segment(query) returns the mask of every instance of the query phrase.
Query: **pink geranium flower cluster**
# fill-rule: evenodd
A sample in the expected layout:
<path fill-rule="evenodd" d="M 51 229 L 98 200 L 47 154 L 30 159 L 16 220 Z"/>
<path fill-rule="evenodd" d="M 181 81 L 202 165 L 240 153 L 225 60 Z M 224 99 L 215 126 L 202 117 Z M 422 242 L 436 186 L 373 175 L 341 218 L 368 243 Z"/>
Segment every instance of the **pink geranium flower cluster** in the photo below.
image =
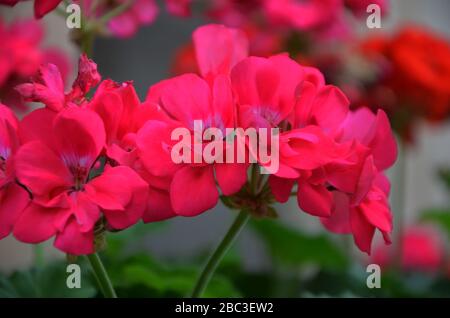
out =
<path fill-rule="evenodd" d="M 228 25 L 241 27 L 248 23 L 249 18 L 256 20 L 263 20 L 272 27 L 285 27 L 293 30 L 314 32 L 321 35 L 334 36 L 341 36 L 350 31 L 351 28 L 348 19 L 348 13 L 356 17 L 361 17 L 366 11 L 369 4 L 377 4 L 384 13 L 389 7 L 389 0 L 305 0 L 301 1 L 295 0 L 212 0 L 209 5 L 208 14 L 212 19 L 223 22 Z"/>
<path fill-rule="evenodd" d="M 120 124 L 130 123 L 128 115 L 140 104 L 130 83 L 119 85 L 106 80 L 102 82 L 91 101 L 87 99 L 86 94 L 101 81 L 95 64 L 82 55 L 79 65 L 79 72 L 70 92 L 65 93 L 61 76 L 55 65 L 47 64 L 41 68 L 39 77 L 34 82 L 20 85 L 16 88 L 26 99 L 43 103 L 45 107 L 33 111 L 22 119 L 18 124 L 12 119 L 2 121 L 4 131 L 9 133 L 2 140 L 2 158 L 5 168 L 5 182 L 14 185 L 17 192 L 15 206 L 20 207 L 13 212 L 11 209 L 2 214 L 1 222 L 7 224 L 7 228 L 1 235 L 8 235 L 7 229 L 11 229 L 18 240 L 30 243 L 41 242 L 55 236 L 55 247 L 71 254 L 89 254 L 94 252 L 94 232 L 106 226 L 110 229 L 123 229 L 137 222 L 146 208 L 148 195 L 147 184 L 130 168 L 116 165 L 106 154 L 119 136 Z M 97 170 L 102 171 L 94 179 Z M 22 212 L 17 211 L 24 207 Z"/>
<path fill-rule="evenodd" d="M 18 122 L 7 108 L 1 107 L 1 154 L 3 175 L 0 213 L 1 237 L 12 233 L 22 242 L 36 243 L 55 237 L 55 246 L 65 252 L 78 255 L 95 252 L 94 238 L 100 231 L 125 229 L 139 221 L 150 222 L 178 216 L 195 216 L 215 207 L 220 198 L 229 205 L 258 216 L 267 216 L 274 201 L 286 202 L 295 184 L 299 208 L 319 218 L 331 232 L 352 234 L 358 247 L 369 254 L 374 231 L 379 229 L 388 243 L 392 226 L 392 218 L 388 202 L 389 182 L 383 173 L 396 160 L 396 146 L 386 115 L 380 110 L 376 115 L 364 108 L 354 112 L 349 111 L 347 98 L 338 88 L 326 84 L 321 73 L 315 68 L 301 66 L 284 54 L 264 58 L 248 56 L 248 42 L 243 32 L 218 25 L 207 25 L 197 29 L 193 36 L 199 74 L 185 74 L 159 82 L 150 88 L 145 101 L 140 101 L 131 83 L 118 84 L 110 80 L 101 80 L 96 64 L 83 55 L 80 59 L 78 76 L 69 92 L 65 92 L 58 69 L 52 64 L 41 67 L 40 77 L 30 83 L 19 85 L 17 89 L 25 99 L 43 103 L 46 107 L 35 110 Z M 197 155 L 196 123 L 200 122 L 204 133 L 209 127 L 224 131 L 228 128 L 278 128 L 280 167 L 266 180 L 261 176 L 255 188 L 247 174 L 251 162 L 175 162 L 171 155 L 176 144 L 172 137 L 173 130 L 180 128 L 193 132 L 193 147 L 184 149 L 191 158 Z M 213 139 L 200 145 L 200 150 L 212 146 L 219 150 L 214 157 L 222 158 L 230 144 L 221 139 Z M 88 98 L 89 90 L 98 85 L 93 98 Z M 247 155 L 254 152 L 250 144 L 246 144 L 245 151 Z M 257 156 L 258 165 L 264 166 L 268 163 Z"/>
<path fill-rule="evenodd" d="M 103 16 L 107 13 L 113 10 L 117 10 L 120 6 L 124 6 L 124 10 L 109 20 L 107 24 L 107 28 L 112 35 L 123 38 L 132 36 L 138 31 L 139 27 L 151 24 L 155 21 L 159 12 L 159 8 L 156 0 L 134 0 L 130 1 L 126 0 L 106 1 L 80 0 L 75 0 L 71 2 L 81 5 L 84 17 L 89 19 L 93 18 L 96 19 Z M 165 5 L 168 12 L 173 15 L 180 17 L 185 17 L 190 15 L 190 6 L 191 0 L 166 0 Z M 34 0 L 34 15 L 36 19 L 40 19 L 57 8 L 63 0 Z M 25 0 L 0 0 L 0 4 L 10 6 L 14 6 L 18 3 Z"/>

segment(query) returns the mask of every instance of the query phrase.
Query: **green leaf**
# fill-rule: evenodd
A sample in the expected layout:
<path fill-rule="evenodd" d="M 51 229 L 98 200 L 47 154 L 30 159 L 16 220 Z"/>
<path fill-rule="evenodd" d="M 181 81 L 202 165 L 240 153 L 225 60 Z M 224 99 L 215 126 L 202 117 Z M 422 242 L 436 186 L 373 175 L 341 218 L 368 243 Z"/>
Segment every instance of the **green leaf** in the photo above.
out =
<path fill-rule="evenodd" d="M 137 286 L 142 286 L 153 291 L 148 294 L 164 297 L 185 297 L 190 293 L 199 275 L 199 268 L 187 266 L 179 267 L 163 267 L 156 263 L 150 263 L 144 264 L 138 263 L 134 263 L 125 266 L 121 275 L 121 282 L 122 288 L 134 288 Z M 232 286 L 231 282 L 219 275 L 215 275 L 212 279 L 205 292 L 204 297 L 235 297 L 240 296 L 239 292 Z"/>
<path fill-rule="evenodd" d="M 324 235 L 314 236 L 303 234 L 299 230 L 291 228 L 273 220 L 253 220 L 251 224 L 252 228 L 259 234 L 265 243 L 269 251 L 274 258 L 280 262 L 291 266 L 295 266 L 307 264 L 314 264 L 324 268 L 344 269 L 347 265 L 347 260 L 345 254 Z"/>

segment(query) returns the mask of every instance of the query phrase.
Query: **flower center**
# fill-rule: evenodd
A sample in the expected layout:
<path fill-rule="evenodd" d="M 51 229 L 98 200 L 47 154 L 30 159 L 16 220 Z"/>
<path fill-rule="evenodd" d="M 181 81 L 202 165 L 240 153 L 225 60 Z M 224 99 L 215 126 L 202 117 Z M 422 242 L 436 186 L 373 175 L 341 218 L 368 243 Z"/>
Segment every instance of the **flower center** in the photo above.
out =
<path fill-rule="evenodd" d="M 83 187 L 86 182 L 89 173 L 89 169 L 85 167 L 78 165 L 70 167 L 70 170 L 73 176 L 74 180 L 74 189 L 77 191 L 83 190 Z"/>

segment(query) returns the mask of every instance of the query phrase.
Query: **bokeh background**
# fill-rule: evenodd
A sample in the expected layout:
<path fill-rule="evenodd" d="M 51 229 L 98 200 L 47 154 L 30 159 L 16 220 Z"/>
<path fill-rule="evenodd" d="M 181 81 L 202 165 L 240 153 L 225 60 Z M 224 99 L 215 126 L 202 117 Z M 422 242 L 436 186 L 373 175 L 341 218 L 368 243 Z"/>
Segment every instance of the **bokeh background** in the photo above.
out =
<path fill-rule="evenodd" d="M 138 34 L 130 39 L 101 38 L 95 41 L 94 57 L 104 78 L 111 78 L 117 81 L 133 80 L 140 97 L 144 98 L 149 86 L 168 76 L 175 50 L 183 43 L 188 41 L 193 30 L 206 21 L 198 17 L 179 19 L 162 12 L 155 23 L 150 26 L 141 28 Z M 403 190 L 405 194 L 404 219 L 406 224 L 415 223 L 422 211 L 435 207 L 449 207 L 449 191 L 438 178 L 437 168 L 450 166 L 450 123 L 443 123 L 438 125 L 420 124 L 416 130 L 417 139 L 414 146 L 400 156 L 405 156 L 403 168 L 397 165 L 389 172 L 393 185 L 391 200 L 394 210 L 401 204 L 399 190 L 396 185 L 404 167 L 406 177 Z M 216 244 L 227 229 L 235 214 L 219 204 L 217 208 L 192 219 L 180 217 L 166 222 L 162 225 L 143 227 L 144 232 L 130 237 L 133 241 L 123 248 L 124 253 L 132 254 L 137 251 L 151 255 L 157 261 L 165 264 L 192 265 L 212 247 Z M 392 7 L 389 16 L 382 18 L 382 27 L 384 32 L 393 32 L 401 25 L 408 23 L 426 25 L 450 39 L 450 21 L 447 16 L 450 11 L 450 2 L 446 0 L 392 0 Z M 231 254 L 230 263 L 239 262 L 240 271 L 257 274 L 278 269 L 278 275 L 290 277 L 299 273 L 303 277 L 311 277 L 321 269 L 316 266 L 302 265 L 292 271 L 292 264 L 276 266 L 267 243 L 258 236 L 258 230 L 247 229 L 241 236 Z M 308 235 L 325 237 L 344 250 L 354 263 L 365 264 L 366 256 L 352 247 L 348 238 L 327 235 L 317 220 L 299 212 L 294 198 L 289 204 L 278 207 L 281 222 Z M 11 238 L 0 241 L 0 272 L 7 275 L 15 271 L 30 268 L 35 261 L 35 252 L 32 246 L 20 243 Z M 68 30 L 61 27 L 61 18 L 52 14 L 43 19 L 47 34 L 45 41 L 50 45 L 56 45 L 68 53 L 75 65 L 79 50 L 68 40 Z M 31 2 L 12 9 L 0 9 L 0 16 L 7 21 L 17 17 L 29 17 L 32 13 Z M 49 242 L 43 244 L 45 261 L 49 263 L 53 259 L 63 259 L 64 255 L 52 248 Z M 290 249 L 292 254 L 299 254 L 302 246 L 296 246 L 295 241 L 280 240 L 282 250 Z M 365 284 L 365 267 L 357 267 L 355 276 L 360 277 L 361 286 Z M 362 34 L 374 32 L 366 27 L 364 19 L 357 27 Z M 284 266 L 290 266 L 289 272 Z"/>

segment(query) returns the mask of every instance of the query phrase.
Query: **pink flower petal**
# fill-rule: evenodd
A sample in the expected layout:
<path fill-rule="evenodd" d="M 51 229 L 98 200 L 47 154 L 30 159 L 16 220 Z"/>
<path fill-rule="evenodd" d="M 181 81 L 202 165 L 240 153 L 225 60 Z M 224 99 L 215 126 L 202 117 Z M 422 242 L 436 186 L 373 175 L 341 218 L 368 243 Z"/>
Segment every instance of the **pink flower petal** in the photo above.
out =
<path fill-rule="evenodd" d="M 148 184 L 140 178 L 138 174 L 129 167 L 121 166 L 116 167 L 107 167 L 102 175 L 94 179 L 86 186 L 86 190 L 91 200 L 103 208 L 105 216 L 110 226 L 115 229 L 124 229 L 134 224 L 141 219 L 148 202 Z"/>
<path fill-rule="evenodd" d="M 219 195 L 214 179 L 213 166 L 200 167 L 197 168 L 188 166 L 183 168 L 176 173 L 173 179 L 170 190 L 171 202 L 174 210 L 178 215 L 187 216 L 195 216 L 208 210 L 213 208 L 217 204 Z"/>
<path fill-rule="evenodd" d="M 358 208 L 351 208 L 350 211 L 350 221 L 355 243 L 360 250 L 370 255 L 371 249 L 372 240 L 375 232 L 375 227 L 367 221 L 366 217 L 363 214 Z"/>
<path fill-rule="evenodd" d="M 247 180 L 247 170 L 250 164 L 240 163 L 218 163 L 214 165 L 217 181 L 221 190 L 224 195 L 231 195 L 239 191 L 246 182 Z"/>
<path fill-rule="evenodd" d="M 10 234 L 16 221 L 26 207 L 30 201 L 29 195 L 26 190 L 15 183 L 10 184 L 3 187 L 0 194 L 0 239 Z"/>
<path fill-rule="evenodd" d="M 321 218 L 321 221 L 325 228 L 334 233 L 343 234 L 348 234 L 352 233 L 352 230 L 350 222 L 350 202 L 349 198 L 347 194 L 335 191 L 333 193 L 334 207 L 331 216 L 326 218 Z"/>
<path fill-rule="evenodd" d="M 73 217 L 68 220 L 68 222 L 63 231 L 57 234 L 54 244 L 55 247 L 66 253 L 74 255 L 82 255 L 91 254 L 95 252 L 94 247 L 94 235 L 93 230 L 86 232 L 81 231 L 80 227 L 75 218 Z"/>
<path fill-rule="evenodd" d="M 15 157 L 15 161 L 17 177 L 21 183 L 25 185 L 36 196 L 44 196 L 48 199 L 51 199 L 50 195 L 56 195 L 58 192 L 63 191 L 72 185 L 72 176 L 71 174 L 59 156 L 51 150 L 43 143 L 39 141 L 33 141 L 26 144 L 19 149 Z"/>
<path fill-rule="evenodd" d="M 56 234 L 56 229 L 53 223 L 55 216 L 59 213 L 60 209 L 43 207 L 34 203 L 30 203 L 23 211 L 22 213 L 15 223 L 13 232 L 16 239 L 26 243 L 39 243 L 47 240 L 51 237 Z"/>
<path fill-rule="evenodd" d="M 228 28 L 222 25 L 209 24 L 196 29 L 193 34 L 193 39 L 200 72 L 204 78 L 212 78 L 219 74 L 229 74 L 233 66 L 248 55 L 248 41 L 245 35 L 242 31 L 236 29 Z"/>
<path fill-rule="evenodd" d="M 25 99 L 30 101 L 41 102 L 54 111 L 60 111 L 65 105 L 64 84 L 62 80 L 61 75 L 57 67 L 52 64 L 46 64 L 40 68 L 38 82 L 22 84 L 17 86 L 16 89 Z"/>
<path fill-rule="evenodd" d="M 168 191 L 161 190 L 150 186 L 149 195 L 148 206 L 146 212 L 144 213 L 143 220 L 146 223 L 151 222 L 155 222 L 160 221 L 171 218 L 177 215 L 173 210 L 171 206 L 170 196 Z"/>
<path fill-rule="evenodd" d="M 331 215 L 331 211 L 333 202 L 333 197 L 331 192 L 327 190 L 326 186 L 320 185 L 314 185 L 304 181 L 299 180 L 297 197 L 299 206 L 303 211 L 312 215 L 322 217 L 328 217 Z"/>
<path fill-rule="evenodd" d="M 272 192 L 275 198 L 278 202 L 284 203 L 288 201 L 291 195 L 291 192 L 295 182 L 295 179 L 290 179 L 280 178 L 272 174 L 269 178 L 269 184 Z"/>
<path fill-rule="evenodd" d="M 53 129 L 56 147 L 64 159 L 67 166 L 80 166 L 89 169 L 105 146 L 106 137 L 103 123 L 100 117 L 94 112 L 90 110 L 75 107 L 71 107 L 60 112 L 53 122 Z"/>
<path fill-rule="evenodd" d="M 34 10 L 36 19 L 39 19 L 56 8 L 62 0 L 35 0 L 34 5 Z"/>

